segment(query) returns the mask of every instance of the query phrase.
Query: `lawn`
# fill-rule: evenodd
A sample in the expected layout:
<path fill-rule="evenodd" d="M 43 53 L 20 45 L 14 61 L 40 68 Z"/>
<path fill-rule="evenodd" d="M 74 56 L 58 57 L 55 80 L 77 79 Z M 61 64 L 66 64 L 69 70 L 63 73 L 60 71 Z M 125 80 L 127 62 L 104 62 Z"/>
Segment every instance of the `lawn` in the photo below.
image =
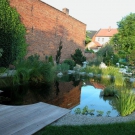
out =
<path fill-rule="evenodd" d="M 135 133 L 135 121 L 130 121 L 132 122 L 122 123 L 107 124 L 97 125 L 91 125 L 75 126 L 48 126 L 36 133 L 33 135 L 134 135 Z"/>

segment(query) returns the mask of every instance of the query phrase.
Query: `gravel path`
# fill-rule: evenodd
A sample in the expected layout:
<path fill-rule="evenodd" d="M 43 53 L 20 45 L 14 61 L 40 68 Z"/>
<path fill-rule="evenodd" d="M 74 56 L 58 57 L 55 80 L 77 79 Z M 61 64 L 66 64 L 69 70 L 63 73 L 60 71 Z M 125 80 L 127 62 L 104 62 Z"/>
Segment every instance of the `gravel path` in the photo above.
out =
<path fill-rule="evenodd" d="M 99 117 L 91 116 L 77 115 L 71 114 L 69 113 L 64 116 L 58 120 L 52 123 L 51 125 L 55 125 L 59 126 L 64 125 L 87 125 L 102 124 L 117 123 L 130 121 L 135 120 L 135 112 L 130 115 L 125 117 L 118 116 L 120 117 Z"/>

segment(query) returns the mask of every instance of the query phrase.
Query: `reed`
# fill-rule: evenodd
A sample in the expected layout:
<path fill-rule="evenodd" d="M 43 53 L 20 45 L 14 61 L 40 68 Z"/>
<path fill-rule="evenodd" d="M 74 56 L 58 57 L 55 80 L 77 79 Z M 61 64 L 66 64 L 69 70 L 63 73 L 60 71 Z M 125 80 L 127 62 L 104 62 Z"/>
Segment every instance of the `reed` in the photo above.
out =
<path fill-rule="evenodd" d="M 135 93 L 132 93 L 134 92 L 130 89 L 122 88 L 124 89 L 119 90 L 118 93 L 118 98 L 115 98 L 112 103 L 113 107 L 117 109 L 117 110 L 120 114 L 122 116 L 126 116 L 130 114 L 134 111 L 135 111 Z"/>

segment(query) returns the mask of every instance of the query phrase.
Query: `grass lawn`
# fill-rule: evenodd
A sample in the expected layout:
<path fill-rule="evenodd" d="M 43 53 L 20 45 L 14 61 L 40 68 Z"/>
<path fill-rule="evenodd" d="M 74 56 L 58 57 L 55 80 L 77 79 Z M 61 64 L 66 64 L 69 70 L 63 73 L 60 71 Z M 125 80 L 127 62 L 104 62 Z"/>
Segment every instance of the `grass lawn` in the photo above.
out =
<path fill-rule="evenodd" d="M 110 124 L 96 125 L 91 125 L 75 126 L 48 126 L 36 133 L 33 135 L 135 135 L 135 121 L 131 121 L 133 122 L 121 123 Z"/>

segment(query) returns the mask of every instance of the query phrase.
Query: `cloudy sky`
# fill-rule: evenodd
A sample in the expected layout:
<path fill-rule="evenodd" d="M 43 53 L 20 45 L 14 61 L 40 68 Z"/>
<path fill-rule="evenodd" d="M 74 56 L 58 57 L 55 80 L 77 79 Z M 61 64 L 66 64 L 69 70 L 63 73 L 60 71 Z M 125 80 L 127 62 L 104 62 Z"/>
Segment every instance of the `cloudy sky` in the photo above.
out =
<path fill-rule="evenodd" d="M 135 13 L 135 8 L 134 4 L 135 0 L 40 0 L 62 11 L 63 8 L 68 8 L 70 16 L 71 16 L 86 24 L 87 26 L 86 30 L 98 30 L 101 28 L 107 28 L 110 26 L 113 28 L 117 28 L 117 22 L 121 20 L 122 18 L 131 13 Z"/>

